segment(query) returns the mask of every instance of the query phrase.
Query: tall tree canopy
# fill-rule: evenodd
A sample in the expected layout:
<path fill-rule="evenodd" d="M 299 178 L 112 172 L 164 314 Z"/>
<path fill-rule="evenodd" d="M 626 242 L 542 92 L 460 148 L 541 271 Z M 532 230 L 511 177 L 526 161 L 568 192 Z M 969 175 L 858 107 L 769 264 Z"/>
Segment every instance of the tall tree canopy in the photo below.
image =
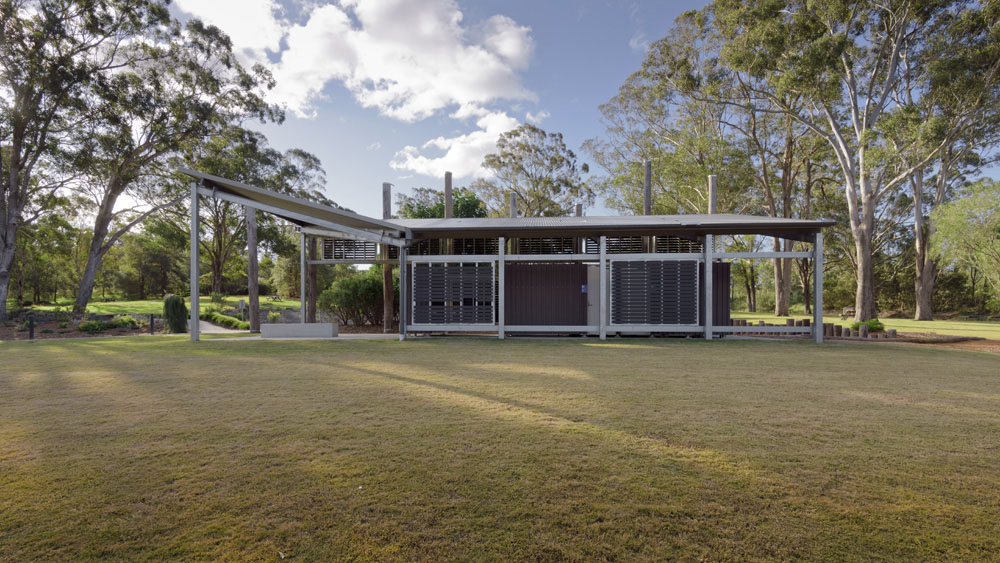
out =
<path fill-rule="evenodd" d="M 85 107 L 89 86 L 106 73 L 140 64 L 147 55 L 143 51 L 130 49 L 133 38 L 149 33 L 160 34 L 169 21 L 166 3 L 159 0 L 0 0 L 0 107 L 3 117 L 0 124 L 0 210 L 0 320 L 5 320 L 10 274 L 19 230 L 39 217 L 56 191 L 72 173 L 52 165 L 61 158 L 59 140 L 80 124 L 80 110 Z"/>
<path fill-rule="evenodd" d="M 224 128 L 248 118 L 280 122 L 283 113 L 263 100 L 262 90 L 273 85 L 270 75 L 260 66 L 245 71 L 235 60 L 229 38 L 217 28 L 204 26 L 196 19 L 183 26 L 171 21 L 165 31 L 134 37 L 126 49 L 142 53 L 140 62 L 94 78 L 85 100 L 88 106 L 82 113 L 83 124 L 69 138 L 81 178 L 75 186 L 89 197 L 96 209 L 90 249 L 74 307 L 74 315 L 82 315 L 91 296 L 97 272 L 104 256 L 123 234 L 156 211 L 172 203 L 163 187 L 168 157 Z M 145 206 L 115 210 L 117 202 L 124 193 Z"/>
<path fill-rule="evenodd" d="M 586 163 L 578 168 L 575 153 L 566 147 L 561 133 L 548 133 L 529 123 L 502 134 L 497 143 L 497 152 L 486 156 L 482 166 L 492 173 L 492 177 L 478 180 L 470 187 L 486 204 L 491 214 L 504 215 L 509 213 L 509 194 L 516 194 L 519 213 L 525 216 L 557 216 L 569 214 L 576 203 L 590 202 L 594 197 L 579 173 L 588 171 Z"/>
<path fill-rule="evenodd" d="M 411 195 L 397 193 L 397 206 L 399 210 L 399 215 L 404 218 L 445 218 L 445 195 L 443 191 L 419 187 L 414 189 Z M 475 193 L 466 188 L 457 188 L 453 194 L 453 218 L 479 218 L 488 216 L 485 203 L 477 197 Z"/>

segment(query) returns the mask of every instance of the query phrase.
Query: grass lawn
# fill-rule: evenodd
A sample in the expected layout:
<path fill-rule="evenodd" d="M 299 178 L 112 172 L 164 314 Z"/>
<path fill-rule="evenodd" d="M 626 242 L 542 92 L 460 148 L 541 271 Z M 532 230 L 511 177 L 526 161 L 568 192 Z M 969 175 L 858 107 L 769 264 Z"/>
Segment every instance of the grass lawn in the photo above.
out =
<path fill-rule="evenodd" d="M 277 560 L 280 553 L 299 561 L 582 560 L 787 560 L 983 560 L 1000 555 L 1000 356 L 909 345 L 812 344 L 803 342 L 645 340 L 585 341 L 467 339 L 422 339 L 407 341 L 274 342 L 219 340 L 191 344 L 183 337 L 139 337 L 122 339 L 0 344 L 0 558 L 11 560 Z"/>
<path fill-rule="evenodd" d="M 881 320 L 887 329 L 895 329 L 901 332 L 930 333 L 945 335 L 979 337 L 1000 340 L 1000 322 L 990 321 L 962 320 L 950 320 L 916 321 L 912 319 L 903 319 L 890 318 Z M 769 323 L 784 324 L 787 317 L 777 317 L 769 312 L 758 313 L 732 312 L 732 319 L 746 319 L 752 321 L 764 321 Z M 834 315 L 826 314 L 823 322 L 850 326 L 854 320 L 841 320 L 840 315 Z M 812 316 L 793 312 L 789 318 L 812 320 Z"/>
<path fill-rule="evenodd" d="M 163 310 L 163 300 L 158 298 L 143 300 L 104 302 L 95 299 L 90 302 L 87 309 L 87 313 L 98 314 L 121 314 L 125 313 L 161 315 Z M 286 299 L 272 300 L 265 296 L 261 296 L 260 301 L 262 308 L 275 309 L 281 309 L 286 308 L 297 309 L 301 306 L 299 300 Z M 248 296 L 228 296 L 225 303 L 230 307 L 236 307 L 240 299 L 248 300 Z M 201 307 L 205 310 L 211 303 L 211 297 L 207 295 L 200 297 Z M 58 306 L 71 309 L 73 305 L 72 300 L 58 303 Z M 53 310 L 57 305 L 47 306 L 43 305 L 34 307 L 39 310 Z M 10 302 L 7 308 L 14 308 L 14 303 Z M 190 305 L 189 301 L 185 299 L 185 304 Z"/>

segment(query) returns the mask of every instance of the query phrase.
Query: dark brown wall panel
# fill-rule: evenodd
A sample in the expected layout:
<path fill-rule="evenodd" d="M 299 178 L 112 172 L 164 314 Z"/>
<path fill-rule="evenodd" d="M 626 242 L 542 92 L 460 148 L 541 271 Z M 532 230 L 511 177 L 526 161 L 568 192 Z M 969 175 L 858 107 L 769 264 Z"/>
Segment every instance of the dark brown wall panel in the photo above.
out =
<path fill-rule="evenodd" d="M 507 263 L 505 271 L 505 324 L 512 325 L 551 326 L 555 325 L 578 326 L 586 325 L 586 295 L 583 291 L 583 286 L 587 284 L 587 271 L 585 264 L 543 264 Z"/>

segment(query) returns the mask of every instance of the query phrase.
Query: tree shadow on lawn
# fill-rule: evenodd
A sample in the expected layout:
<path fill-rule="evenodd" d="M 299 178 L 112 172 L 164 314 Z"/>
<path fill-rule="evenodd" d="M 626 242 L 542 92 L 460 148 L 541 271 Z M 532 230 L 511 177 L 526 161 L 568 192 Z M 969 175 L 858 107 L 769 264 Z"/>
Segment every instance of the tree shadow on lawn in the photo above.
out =
<path fill-rule="evenodd" d="M 23 398 L 0 411 L 8 442 L 31 459 L 0 454 L 9 485 L 30 503 L 2 513 L 11 536 L 27 533 L 22 553 L 31 557 L 275 557 L 276 551 L 320 558 L 348 555 L 379 559 L 437 559 L 453 557 L 521 557 L 541 553 L 564 558 L 725 557 L 920 556 L 920 534 L 943 535 L 953 554 L 982 554 L 997 546 L 976 535 L 960 546 L 952 523 L 969 516 L 965 499 L 900 486 L 870 498 L 850 498 L 869 491 L 806 483 L 732 446 L 729 451 L 655 437 L 664 427 L 643 427 L 659 415 L 630 413 L 628 407 L 655 404 L 657 377 L 624 378 L 611 370 L 623 360 L 597 348 L 568 379 L 551 371 L 556 358 L 527 374 L 510 347 L 483 347 L 473 360 L 440 354 L 432 369 L 406 364 L 412 348 L 340 343 L 332 348 L 308 345 L 262 347 L 242 364 L 231 357 L 232 347 L 166 346 L 162 368 L 153 368 L 157 355 L 140 355 L 124 343 L 105 348 L 90 342 L 36 349 L 59 370 L 23 372 L 17 382 L 0 377 L 0 396 Z M 748 406 L 782 378 L 759 373 L 760 382 L 739 388 L 743 395 L 700 405 L 706 421 Z M 701 361 L 708 395 L 717 395 L 718 359 L 691 358 L 675 362 L 682 377 L 663 378 L 690 391 L 700 383 L 686 374 Z M 844 411 L 873 425 L 887 415 L 866 413 L 857 397 L 843 402 Z M 596 394 L 604 387 L 609 395 L 601 407 L 558 400 Z M 505 357 L 517 378 L 497 377 L 495 365 Z M 663 358 L 631 358 L 647 368 Z M 892 468 L 878 467 L 878 479 L 893 478 Z M 858 419 L 843 424 L 858 429 Z"/>

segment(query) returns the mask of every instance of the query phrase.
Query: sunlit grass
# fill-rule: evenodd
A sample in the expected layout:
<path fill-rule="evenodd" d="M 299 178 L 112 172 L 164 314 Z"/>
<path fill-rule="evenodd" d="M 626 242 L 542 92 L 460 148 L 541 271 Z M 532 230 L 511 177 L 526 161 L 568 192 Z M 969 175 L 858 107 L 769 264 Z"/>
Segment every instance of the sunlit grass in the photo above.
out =
<path fill-rule="evenodd" d="M 1000 553 L 1000 360 L 998 356 L 907 345 L 865 346 L 792 342 L 633 340 L 594 341 L 427 339 L 407 341 L 235 342 L 219 338 L 192 345 L 183 335 L 163 337 L 0 344 L 0 560 L 276 560 L 280 553 L 295 560 L 730 560 L 987 559 Z"/>
<path fill-rule="evenodd" d="M 885 318 L 881 320 L 887 329 L 895 329 L 900 332 L 923 333 L 933 333 L 943 335 L 979 337 L 1000 340 L 1000 321 L 950 320 L 918 321 L 911 319 Z M 787 318 L 812 320 L 812 316 L 799 313 L 794 313 L 788 317 L 776 317 L 771 312 L 756 313 L 734 312 L 730 315 L 735 319 L 745 319 L 751 321 L 763 321 L 767 323 L 784 324 Z M 842 320 L 839 315 L 827 315 L 824 316 L 824 323 L 833 323 L 848 327 L 853 323 L 853 319 Z"/>

